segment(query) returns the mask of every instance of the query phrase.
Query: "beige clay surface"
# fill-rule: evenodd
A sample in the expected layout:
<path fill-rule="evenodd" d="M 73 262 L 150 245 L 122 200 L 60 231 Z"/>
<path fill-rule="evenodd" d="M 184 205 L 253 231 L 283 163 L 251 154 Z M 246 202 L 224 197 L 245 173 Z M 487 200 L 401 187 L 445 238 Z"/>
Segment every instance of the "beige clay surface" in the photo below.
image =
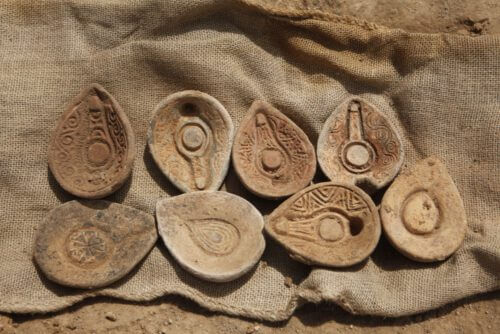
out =
<path fill-rule="evenodd" d="M 149 149 L 156 163 L 165 176 L 178 188 L 184 192 L 203 190 L 218 190 L 223 182 L 228 170 L 233 139 L 233 123 L 228 113 L 219 101 L 207 94 L 197 91 L 182 91 L 171 95 L 162 101 L 155 109 L 148 133 L 148 141 Z"/>
<path fill-rule="evenodd" d="M 150 215 L 139 210 L 120 204 L 98 200 L 96 201 L 70 201 L 51 210 L 41 225 L 36 235 L 34 251 L 34 259 L 41 271 L 51 280 L 62 285 L 88 289 L 106 286 L 122 278 L 134 268 L 149 252 L 157 240 L 157 233 L 154 218 Z"/>
<path fill-rule="evenodd" d="M 467 229 L 466 215 L 462 200 L 456 186 L 447 171 L 445 165 L 437 158 L 432 156 L 418 162 L 411 170 L 400 175 L 396 179 L 386 192 L 381 203 L 381 215 L 382 223 L 385 234 L 394 247 L 404 255 L 416 261 L 427 262 L 444 260 L 457 250 L 463 242 Z"/>
<path fill-rule="evenodd" d="M 226 192 L 203 191 L 190 193 L 159 200 L 156 207 L 156 214 L 159 232 L 167 248 L 182 267 L 194 275 L 205 280 L 217 282 L 225 282 L 233 280 L 243 275 L 252 269 L 259 260 L 265 248 L 265 242 L 262 232 L 264 222 L 260 213 L 251 203 L 240 197 Z"/>
<path fill-rule="evenodd" d="M 122 186 L 131 173 L 136 151 L 134 133 L 127 117 L 118 103 L 103 87 L 97 84 L 92 84 L 81 92 L 72 102 L 60 118 L 50 140 L 48 161 L 51 172 L 60 185 L 67 191 L 79 197 L 93 199 L 104 197 L 114 192 Z"/>

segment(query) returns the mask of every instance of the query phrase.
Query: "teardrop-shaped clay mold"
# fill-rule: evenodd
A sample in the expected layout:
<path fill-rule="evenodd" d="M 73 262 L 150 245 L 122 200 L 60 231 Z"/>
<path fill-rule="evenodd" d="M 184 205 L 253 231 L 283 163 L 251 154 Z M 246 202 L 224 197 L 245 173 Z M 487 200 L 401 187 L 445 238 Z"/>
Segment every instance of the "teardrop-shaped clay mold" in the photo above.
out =
<path fill-rule="evenodd" d="M 265 242 L 262 232 L 264 224 L 262 216 L 254 206 L 244 199 L 226 192 L 216 191 L 199 191 L 159 200 L 156 206 L 156 214 L 159 232 L 166 246 L 172 255 L 183 268 L 201 279 L 217 282 L 225 282 L 233 280 L 248 272 L 259 260 L 265 248 Z"/>
<path fill-rule="evenodd" d="M 465 237 L 467 226 L 464 206 L 456 186 L 441 161 L 435 157 L 430 157 L 417 163 L 410 171 L 402 173 L 396 178 L 384 195 L 381 205 L 381 216 L 384 232 L 392 245 L 404 255 L 413 260 L 423 262 L 428 262 L 444 260 L 456 251 L 462 243 Z"/>
<path fill-rule="evenodd" d="M 104 197 L 114 192 L 122 186 L 131 173 L 136 150 L 135 145 L 135 137 L 128 119 L 118 103 L 103 87 L 97 84 L 92 84 L 78 95 L 62 115 L 52 135 L 49 146 L 48 162 L 51 171 L 58 183 L 67 191 L 79 197 L 94 199 Z"/>
<path fill-rule="evenodd" d="M 34 258 L 42 272 L 51 280 L 62 285 L 73 287 L 88 289 L 106 286 L 120 279 L 130 272 L 149 252 L 157 240 L 157 234 L 154 217 L 139 210 L 123 205 L 100 200 L 94 201 L 70 201 L 51 210 L 40 226 L 35 239 Z"/>
<path fill-rule="evenodd" d="M 233 139 L 233 123 L 228 113 L 219 101 L 207 94 L 196 91 L 182 91 L 171 95 L 162 101 L 155 109 L 148 133 L 148 145 L 155 162 L 166 177 L 177 187 L 184 192 L 204 190 L 217 190 L 222 185 L 228 170 Z"/>
<path fill-rule="evenodd" d="M 326 182 L 309 186 L 288 199 L 273 211 L 266 221 L 265 229 L 268 234 L 286 248 L 292 258 L 307 264 L 319 265 L 333 267 L 344 267 L 353 265 L 365 259 L 373 252 L 380 238 L 381 230 L 378 211 L 371 199 L 359 188 L 353 185 L 330 182 Z"/>
<path fill-rule="evenodd" d="M 251 106 L 247 114 L 241 123 L 236 135 L 232 153 L 235 170 L 243 184 L 253 193 L 261 197 L 274 199 L 291 195 L 309 185 L 316 171 L 316 158 L 314 148 L 305 133 L 293 122 L 286 116 L 266 102 L 257 100 Z"/>
<path fill-rule="evenodd" d="M 373 191 L 381 188 L 388 184 L 398 173 L 404 158 L 404 153 L 399 134 L 382 113 L 378 111 L 376 107 L 359 97 L 347 99 L 337 107 L 325 123 L 318 139 L 317 149 L 318 161 L 322 170 L 331 181 L 355 184 L 367 191 Z"/>

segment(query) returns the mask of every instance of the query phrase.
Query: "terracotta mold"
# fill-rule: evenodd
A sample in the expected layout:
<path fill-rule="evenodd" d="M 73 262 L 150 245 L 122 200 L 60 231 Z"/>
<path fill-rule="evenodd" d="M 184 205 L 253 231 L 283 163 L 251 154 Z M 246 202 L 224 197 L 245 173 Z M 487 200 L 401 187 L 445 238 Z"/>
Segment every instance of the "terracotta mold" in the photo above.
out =
<path fill-rule="evenodd" d="M 235 171 L 246 188 L 256 195 L 266 198 L 274 199 L 291 195 L 309 185 L 316 171 L 316 156 L 313 146 L 304 132 L 285 115 L 264 101 L 255 101 L 244 118 L 236 135 L 232 154 Z"/>
<path fill-rule="evenodd" d="M 243 275 L 253 268 L 260 258 L 265 248 L 265 242 L 262 232 L 264 223 L 261 215 L 257 209 L 247 201 L 240 197 L 225 192 L 207 191 L 199 191 L 159 200 L 156 207 L 156 214 L 159 232 L 166 246 L 172 255 L 183 268 L 195 276 L 202 279 L 215 282 L 225 282 L 233 280 Z"/>
<path fill-rule="evenodd" d="M 157 234 L 154 217 L 139 210 L 123 205 L 100 200 L 94 201 L 70 201 L 51 210 L 38 229 L 35 241 L 34 258 L 39 267 L 47 278 L 59 284 L 67 286 L 88 289 L 106 286 L 122 278 L 132 270 L 148 253 L 154 245 L 157 239 Z"/>
<path fill-rule="evenodd" d="M 465 209 L 457 188 L 447 171 L 443 163 L 436 157 L 430 157 L 419 162 L 409 171 L 399 175 L 386 192 L 381 203 L 381 216 L 384 232 L 391 244 L 404 255 L 413 260 L 423 262 L 441 261 L 447 258 L 459 248 L 465 238 L 467 227 Z"/>
<path fill-rule="evenodd" d="M 228 170 L 233 139 L 233 123 L 228 113 L 219 101 L 207 94 L 196 91 L 182 91 L 169 96 L 156 107 L 148 133 L 148 141 L 149 149 L 156 163 L 165 176 L 178 188 L 184 192 L 219 189 L 223 182 Z"/>
<path fill-rule="evenodd" d="M 134 133 L 127 117 L 116 100 L 101 86 L 97 84 L 92 84 L 77 96 L 60 118 L 50 140 L 48 159 L 50 170 L 59 184 L 67 191 L 78 197 L 93 199 L 101 198 L 110 195 L 122 186 L 131 173 L 136 151 Z"/>
<path fill-rule="evenodd" d="M 371 199 L 359 188 L 353 185 L 330 182 L 316 184 L 304 189 L 288 199 L 275 209 L 267 219 L 265 227 L 267 233 L 284 247 L 294 259 L 307 264 L 334 267 L 344 267 L 353 265 L 364 260 L 373 252 L 380 238 L 381 229 L 378 211 Z"/>
<path fill-rule="evenodd" d="M 346 100 L 338 106 L 325 123 L 318 139 L 317 150 L 319 164 L 322 170 L 329 179 L 336 182 L 343 182 L 355 184 L 367 191 L 372 192 L 387 185 L 398 173 L 404 158 L 404 153 L 399 134 L 382 113 L 378 111 L 376 107 L 359 97 L 355 97 Z"/>

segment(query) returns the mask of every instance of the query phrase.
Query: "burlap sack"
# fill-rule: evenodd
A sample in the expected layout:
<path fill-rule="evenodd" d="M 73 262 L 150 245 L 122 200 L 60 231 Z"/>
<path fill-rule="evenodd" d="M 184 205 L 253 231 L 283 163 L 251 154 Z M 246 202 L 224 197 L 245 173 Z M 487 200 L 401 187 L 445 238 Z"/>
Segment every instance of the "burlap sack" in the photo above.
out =
<path fill-rule="evenodd" d="M 1 2 L 0 7 L 0 192 L 3 202 L 0 209 L 0 312 L 46 312 L 61 309 L 89 296 L 103 295 L 138 301 L 173 293 L 183 295 L 212 310 L 268 320 L 284 320 L 303 302 L 333 301 L 352 313 L 398 316 L 427 310 L 464 297 L 500 288 L 500 177 L 499 173 L 500 81 L 500 39 L 497 35 L 473 38 L 454 35 L 409 33 L 334 15 L 327 1 L 255 1 L 144 1 L 86 1 L 46 2 L 26 0 Z M 179 194 L 155 166 L 146 148 L 145 137 L 152 110 L 161 99 L 178 90 L 195 89 L 210 93 L 224 104 L 237 126 L 254 99 L 264 99 L 281 110 L 305 130 L 312 142 L 316 142 L 321 126 L 338 103 L 350 94 L 362 95 L 381 109 L 402 132 L 406 157 L 405 169 L 424 156 L 435 154 L 443 159 L 462 194 L 468 216 L 468 233 L 463 247 L 446 262 L 431 264 L 415 263 L 401 256 L 383 238 L 372 257 L 365 263 L 343 270 L 312 269 L 290 260 L 283 249 L 270 240 L 261 263 L 255 271 L 232 283 L 210 284 L 194 278 L 178 267 L 160 242 L 132 274 L 107 289 L 89 292 L 63 288 L 46 280 L 32 263 L 32 242 L 37 226 L 49 210 L 72 197 L 63 191 L 47 170 L 47 151 L 49 135 L 67 104 L 81 89 L 93 82 L 98 82 L 114 95 L 128 115 L 137 135 L 138 153 L 131 181 L 109 199 L 152 213 L 158 197 Z M 278 204 L 257 199 L 244 190 L 231 169 L 224 188 L 251 200 L 265 215 Z M 295 285 L 285 284 L 285 277 L 291 278 Z"/>

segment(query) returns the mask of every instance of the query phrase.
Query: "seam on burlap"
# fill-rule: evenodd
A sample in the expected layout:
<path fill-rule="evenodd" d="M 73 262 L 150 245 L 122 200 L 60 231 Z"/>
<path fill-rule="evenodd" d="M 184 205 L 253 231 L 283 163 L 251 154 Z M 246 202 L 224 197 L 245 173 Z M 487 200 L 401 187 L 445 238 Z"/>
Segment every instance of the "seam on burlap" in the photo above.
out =
<path fill-rule="evenodd" d="M 310 0 L 303 0 L 303 8 L 298 8 L 290 3 L 282 2 L 272 3 L 272 4 L 265 0 L 237 0 L 243 5 L 254 9 L 269 15 L 283 17 L 291 19 L 313 19 L 354 26 L 362 28 L 369 31 L 378 30 L 387 30 L 390 28 L 350 16 L 341 16 L 328 11 L 325 11 L 315 8 L 317 5 L 312 4 Z M 329 3 L 323 5 L 330 10 L 334 9 Z"/>
<path fill-rule="evenodd" d="M 351 304 L 349 300 L 346 296 L 342 295 L 337 295 L 333 297 L 329 298 L 325 298 L 321 292 L 311 288 L 307 288 L 299 287 L 297 294 L 304 302 L 309 302 L 317 304 L 323 302 L 332 302 L 346 311 L 352 314 L 358 314 L 358 313 Z"/>

